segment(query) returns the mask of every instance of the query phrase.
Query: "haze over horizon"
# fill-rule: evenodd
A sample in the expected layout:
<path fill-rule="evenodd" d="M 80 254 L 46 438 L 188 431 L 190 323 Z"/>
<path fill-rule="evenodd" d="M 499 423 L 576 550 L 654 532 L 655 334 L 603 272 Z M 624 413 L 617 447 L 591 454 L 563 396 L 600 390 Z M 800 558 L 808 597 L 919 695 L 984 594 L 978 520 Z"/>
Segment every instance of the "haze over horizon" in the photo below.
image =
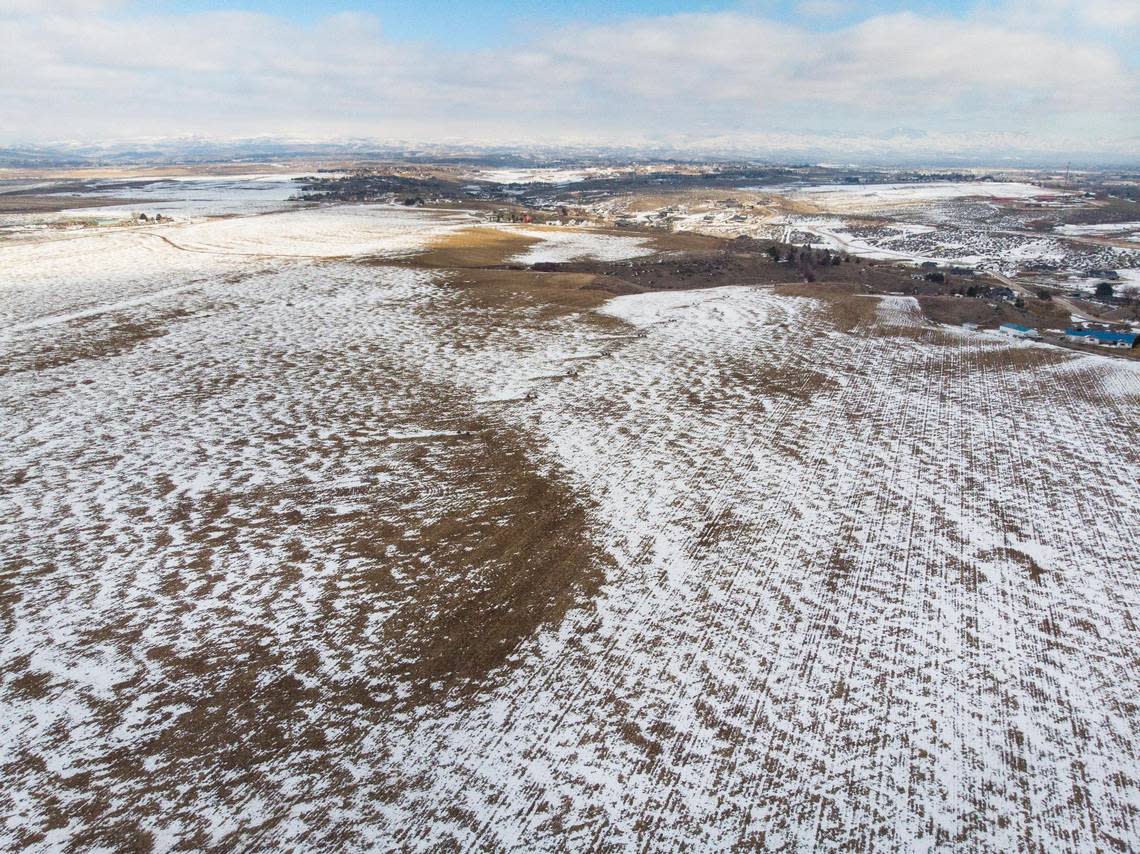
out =
<path fill-rule="evenodd" d="M 7 82 L 0 96 L 0 145 L 182 137 L 405 140 L 473 145 L 654 146 L 680 150 L 913 159 L 1081 158 L 1094 162 L 1134 162 L 1140 157 L 1140 4 L 1118 0 L 975 3 L 861 3 L 832 0 L 792 2 L 684 2 L 680 0 L 576 1 L 551 10 L 504 0 L 483 4 L 388 2 L 261 2 L 257 0 L 168 0 L 146 4 L 125 0 L 0 0 L 0 71 Z"/>

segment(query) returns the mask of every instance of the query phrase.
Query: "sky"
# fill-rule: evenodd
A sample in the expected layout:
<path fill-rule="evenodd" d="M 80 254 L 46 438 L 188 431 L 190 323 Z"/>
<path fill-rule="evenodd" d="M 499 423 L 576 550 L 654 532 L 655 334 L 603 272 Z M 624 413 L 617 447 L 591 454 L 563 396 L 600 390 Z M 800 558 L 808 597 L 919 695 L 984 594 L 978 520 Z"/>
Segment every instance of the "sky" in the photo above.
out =
<path fill-rule="evenodd" d="M 262 137 L 317 141 L 346 139 L 472 146 L 647 147 L 774 158 L 804 155 L 845 159 L 954 158 L 1140 162 L 1140 0 L 1015 0 L 923 2 L 832 0 L 565 0 L 555 3 L 484 0 L 478 3 L 377 0 L 0 0 L 0 144 L 144 140 L 191 137 L 225 140 Z"/>

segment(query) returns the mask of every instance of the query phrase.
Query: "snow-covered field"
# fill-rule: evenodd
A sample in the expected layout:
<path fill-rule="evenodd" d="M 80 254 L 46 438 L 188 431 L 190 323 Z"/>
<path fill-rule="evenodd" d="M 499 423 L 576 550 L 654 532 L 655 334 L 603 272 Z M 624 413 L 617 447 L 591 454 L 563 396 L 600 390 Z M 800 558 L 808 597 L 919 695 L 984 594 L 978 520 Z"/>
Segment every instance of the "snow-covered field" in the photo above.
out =
<path fill-rule="evenodd" d="M 1112 236 L 1129 235 L 1135 232 L 1140 232 L 1140 222 L 1117 222 L 1119 223 L 1072 225 L 1059 226 L 1055 229 L 1058 233 L 1070 236 L 1081 236 L 1085 235 L 1100 236 Z M 1135 239 L 1140 240 L 1138 235 Z"/>
<path fill-rule="evenodd" d="M 852 214 L 873 212 L 888 207 L 928 204 L 932 202 L 966 198 L 1011 199 L 1055 198 L 1066 195 L 1059 191 L 1019 182 L 927 182 L 894 184 L 840 184 L 782 188 L 758 188 L 796 200 L 807 201 L 827 211 Z"/>
<path fill-rule="evenodd" d="M 0 235 L 39 230 L 63 220 L 80 220 L 99 223 L 116 223 L 128 218 L 133 214 L 144 213 L 148 216 L 160 215 L 182 221 L 210 216 L 241 215 L 279 211 L 296 206 L 290 201 L 298 192 L 299 186 L 294 179 L 304 177 L 299 174 L 251 173 L 244 175 L 214 176 L 151 176 L 144 178 L 93 181 L 90 187 L 80 192 L 56 192 L 48 194 L 64 197 L 75 196 L 87 199 L 105 197 L 108 203 L 102 206 L 65 209 L 58 212 L 30 215 L 0 215 Z M 19 184 L 11 183 L 0 186 L 0 190 L 11 192 L 21 188 Z M 43 189 L 51 191 L 55 185 L 46 182 Z"/>
<path fill-rule="evenodd" d="M 510 260 L 520 263 L 532 264 L 545 262 L 556 263 L 590 259 L 605 261 L 624 260 L 651 254 L 654 250 L 645 239 L 630 236 L 598 234 L 587 231 L 545 229 L 541 230 L 511 228 L 512 232 L 541 241 L 514 256 Z"/>
<path fill-rule="evenodd" d="M 467 176 L 472 179 L 502 184 L 529 183 L 569 184 L 580 182 L 596 174 L 605 174 L 605 171 L 578 169 L 538 168 L 530 169 L 513 169 L 504 168 L 476 170 Z"/>
<path fill-rule="evenodd" d="M 345 257 L 369 255 L 398 257 L 423 248 L 432 240 L 471 225 L 477 221 L 466 213 L 440 214 L 377 206 L 312 209 L 218 220 L 90 231 L 0 243 L 4 266 L 0 288 L 0 323 L 34 322 L 41 325 L 58 314 L 68 319 L 75 311 L 94 312 L 105 306 L 116 307 L 125 300 L 146 300 L 150 294 L 166 294 L 171 288 L 187 290 L 216 276 L 247 271 L 251 265 L 265 267 L 286 259 Z"/>
<path fill-rule="evenodd" d="M 926 326 L 912 299 L 809 299 L 744 287 L 614 298 L 597 312 L 532 310 L 449 285 L 445 274 L 356 258 L 407 253 L 465 225 L 466 217 L 372 207 L 327 209 L 0 246 L 0 554 L 0 765 L 4 770 L 0 848 L 118 848 L 644 849 L 1127 850 L 1140 840 L 1137 626 L 1140 374 L 1136 363 Z M 484 602 L 504 531 L 520 531 L 525 576 L 502 602 Z M 542 259 L 641 251 L 631 244 L 560 243 L 543 230 Z M 507 651 L 482 663 L 487 635 Z"/>

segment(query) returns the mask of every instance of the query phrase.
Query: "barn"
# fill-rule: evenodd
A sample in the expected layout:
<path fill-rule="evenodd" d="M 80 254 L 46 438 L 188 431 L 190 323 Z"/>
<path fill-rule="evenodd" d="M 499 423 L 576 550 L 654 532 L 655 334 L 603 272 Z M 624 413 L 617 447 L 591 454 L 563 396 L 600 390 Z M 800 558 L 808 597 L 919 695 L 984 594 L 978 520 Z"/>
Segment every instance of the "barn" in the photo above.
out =
<path fill-rule="evenodd" d="M 1072 327 L 1065 330 L 1065 335 L 1068 340 L 1080 343 L 1089 343 L 1101 346 L 1129 349 L 1136 346 L 1137 342 L 1140 338 L 1140 334 L 1133 332 L 1121 332 L 1093 329 L 1085 329 Z"/>
<path fill-rule="evenodd" d="M 1029 338 L 1040 338 L 1040 335 L 1036 329 L 1021 324 L 1009 322 L 1001 324 L 999 329 L 1002 333 L 1016 337 Z"/>

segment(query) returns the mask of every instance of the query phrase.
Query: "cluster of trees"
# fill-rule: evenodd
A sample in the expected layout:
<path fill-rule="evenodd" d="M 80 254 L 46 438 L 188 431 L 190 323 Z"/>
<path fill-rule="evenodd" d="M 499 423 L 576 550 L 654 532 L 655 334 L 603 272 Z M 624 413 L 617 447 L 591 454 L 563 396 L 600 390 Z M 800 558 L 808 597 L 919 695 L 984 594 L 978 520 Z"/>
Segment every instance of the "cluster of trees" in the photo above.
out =
<path fill-rule="evenodd" d="M 302 182 L 299 199 L 305 201 L 333 201 L 356 202 L 385 201 L 392 197 L 404 204 L 415 205 L 417 199 L 435 199 L 456 200 L 466 197 L 457 184 L 431 177 L 425 178 L 414 178 L 388 174 L 376 174 L 368 170 L 360 170 L 349 175 L 323 176 L 310 178 Z"/>
<path fill-rule="evenodd" d="M 1133 286 L 1117 284 L 1107 281 L 1099 281 L 1095 288 L 1094 296 L 1100 300 L 1126 306 L 1132 306 L 1140 295 L 1140 288 Z"/>
<path fill-rule="evenodd" d="M 1004 286 L 1000 287 L 993 287 L 985 285 L 970 285 L 961 291 L 966 297 L 975 298 L 1002 299 L 1008 299 L 1013 298 L 1015 294 L 1013 290 Z"/>
<path fill-rule="evenodd" d="M 851 256 L 844 252 L 833 252 L 828 249 L 818 249 L 808 246 L 799 247 L 783 244 L 774 244 L 766 250 L 773 261 L 793 264 L 802 274 L 806 281 L 812 282 L 816 280 L 816 272 L 818 268 L 838 265 L 849 262 L 862 263 L 862 259 L 857 256 Z"/>

